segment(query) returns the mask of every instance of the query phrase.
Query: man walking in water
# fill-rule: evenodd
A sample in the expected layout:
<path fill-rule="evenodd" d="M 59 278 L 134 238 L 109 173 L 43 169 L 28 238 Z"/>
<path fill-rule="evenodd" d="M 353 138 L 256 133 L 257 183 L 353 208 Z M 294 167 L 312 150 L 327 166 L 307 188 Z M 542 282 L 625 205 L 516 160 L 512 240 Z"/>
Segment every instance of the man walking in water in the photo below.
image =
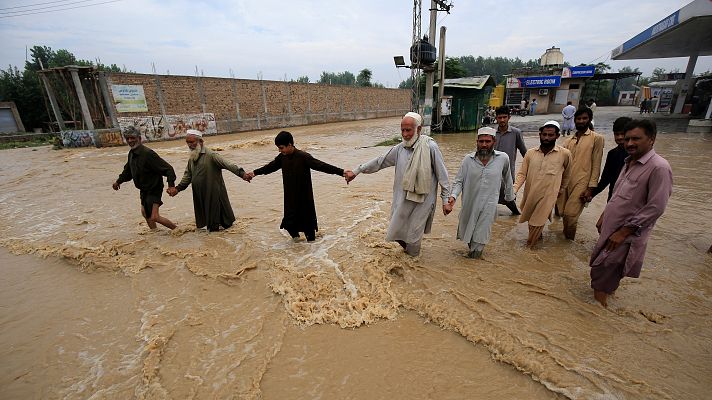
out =
<path fill-rule="evenodd" d="M 197 228 L 207 227 L 208 231 L 218 231 L 221 226 L 226 229 L 233 225 L 235 218 L 228 196 L 221 170 L 226 169 L 236 175 L 249 182 L 243 169 L 205 146 L 201 131 L 191 129 L 187 131 L 186 142 L 190 151 L 190 156 L 182 179 L 176 187 L 167 190 L 170 196 L 174 196 L 192 185 L 192 191 L 195 219 Z"/>
<path fill-rule="evenodd" d="M 122 172 L 112 186 L 114 190 L 119 190 L 121 183 L 133 180 L 135 187 L 140 190 L 141 211 L 150 229 L 155 229 L 158 223 L 170 229 L 175 229 L 177 225 L 159 214 L 159 208 L 163 203 L 161 199 L 163 188 L 163 175 L 167 178 L 169 189 L 174 189 L 176 177 L 174 169 L 151 149 L 143 145 L 140 132 L 134 127 L 130 125 L 123 134 L 125 139 L 130 148 L 127 161 Z"/>
<path fill-rule="evenodd" d="M 585 204 L 591 200 L 593 192 L 598 184 L 604 145 L 604 137 L 590 129 L 590 124 L 592 112 L 589 108 L 585 107 L 576 111 L 574 118 L 577 134 L 564 140 L 563 147 L 569 150 L 572 154 L 571 177 L 567 186 L 557 199 L 557 209 L 563 217 L 564 234 L 567 239 L 574 240 L 577 228 L 577 223 Z"/>
<path fill-rule="evenodd" d="M 522 134 L 520 129 L 513 127 L 509 125 L 510 115 L 509 107 L 503 106 L 496 109 L 496 120 L 498 125 L 496 133 L 494 150 L 500 151 L 506 153 L 509 159 L 510 167 L 510 176 L 513 176 L 515 169 L 515 164 L 518 150 L 523 157 L 527 153 L 527 148 L 524 142 Z M 508 201 L 505 197 L 504 183 L 500 189 L 499 204 L 505 205 L 512 213 L 512 215 L 519 215 L 520 213 L 514 200 Z"/>
<path fill-rule="evenodd" d="M 441 187 L 440 197 L 443 203 L 443 213 L 446 215 L 452 211 L 452 205 L 448 204 L 449 190 L 448 174 L 441 152 L 435 141 L 428 136 L 421 135 L 422 118 L 418 113 L 410 112 L 403 117 L 401 124 L 401 134 L 403 141 L 392 148 L 385 154 L 359 166 L 353 172 L 345 171 L 347 183 L 351 181 L 360 173 L 374 173 L 384 168 L 395 166 L 395 174 L 393 186 L 393 196 L 390 219 L 386 240 L 395 241 L 411 256 L 419 256 L 423 234 L 430 232 L 437 198 L 437 187 Z"/>
<path fill-rule="evenodd" d="M 629 156 L 625 160 L 625 165 L 616 183 L 614 192 L 597 224 L 600 236 L 591 255 L 590 266 L 591 287 L 594 291 L 594 296 L 605 308 L 608 296 L 616 291 L 623 277 L 639 278 L 649 237 L 658 218 L 663 214 L 672 191 L 672 171 L 669 163 L 653 150 L 657 132 L 654 122 L 646 120 L 634 120 L 625 126 L 625 148 Z"/>
<path fill-rule="evenodd" d="M 478 129 L 476 151 L 466 155 L 463 160 L 453 184 L 451 195 L 448 200 L 450 207 L 454 206 L 457 197 L 462 193 L 463 200 L 457 231 L 457 238 L 468 244 L 468 258 L 480 258 L 485 246 L 489 241 L 492 227 L 497 215 L 497 200 L 503 187 L 505 200 L 513 202 L 514 196 L 510 171 L 510 163 L 506 153 L 495 150 L 495 130 L 489 127 Z"/>

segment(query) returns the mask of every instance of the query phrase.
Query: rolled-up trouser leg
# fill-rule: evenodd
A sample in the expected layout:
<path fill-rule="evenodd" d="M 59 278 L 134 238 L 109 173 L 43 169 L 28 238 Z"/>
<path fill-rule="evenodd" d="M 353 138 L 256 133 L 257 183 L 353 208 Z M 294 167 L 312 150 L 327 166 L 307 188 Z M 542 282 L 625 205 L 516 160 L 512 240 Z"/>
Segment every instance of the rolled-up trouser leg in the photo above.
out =
<path fill-rule="evenodd" d="M 420 252 L 422 240 L 418 240 L 417 242 L 411 243 L 406 243 L 405 251 L 407 255 L 414 256 L 418 256 Z"/>
<path fill-rule="evenodd" d="M 590 271 L 591 283 L 591 287 L 595 290 L 604 292 L 610 294 L 614 292 L 618 288 L 623 275 L 625 261 L 621 262 L 604 262 L 603 264 L 592 267 Z"/>
<path fill-rule="evenodd" d="M 528 225 L 529 231 L 529 233 L 527 241 L 527 246 L 534 246 L 540 239 L 541 238 L 544 227 L 545 226 L 536 226 Z"/>

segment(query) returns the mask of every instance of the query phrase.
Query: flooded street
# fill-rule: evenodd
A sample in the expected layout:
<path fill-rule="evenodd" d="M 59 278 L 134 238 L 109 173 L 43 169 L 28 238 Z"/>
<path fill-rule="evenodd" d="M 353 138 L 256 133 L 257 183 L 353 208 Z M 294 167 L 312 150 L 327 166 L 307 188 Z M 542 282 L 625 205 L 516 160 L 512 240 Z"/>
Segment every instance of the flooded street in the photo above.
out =
<path fill-rule="evenodd" d="M 229 230 L 212 233 L 195 229 L 190 189 L 172 198 L 164 194 L 161 214 L 179 225 L 176 230 L 149 230 L 139 211 L 138 191 L 129 181 L 117 193 L 110 188 L 126 161 L 128 147 L 52 150 L 48 147 L 0 151 L 0 246 L 0 266 L 0 399 L 181 399 L 188 398 L 285 399 L 462 398 L 593 399 L 705 399 L 712 389 L 712 256 L 705 253 L 712 242 L 712 135 L 685 133 L 680 121 L 661 121 L 655 148 L 673 167 L 674 190 L 666 211 L 653 230 L 640 280 L 625 278 L 606 310 L 593 301 L 587 261 L 598 236 L 594 225 L 606 203 L 604 192 L 583 211 L 575 243 L 564 239 L 559 218 L 545 228 L 543 246 L 534 251 L 524 248 L 528 230 L 502 205 L 482 260 L 465 259 L 466 245 L 455 239 L 460 202 L 449 217 L 437 212 L 431 234 L 425 236 L 421 256 L 411 259 L 397 244 L 385 241 L 392 191 L 393 169 L 358 176 L 349 186 L 337 176 L 312 172 L 319 227 L 315 243 L 295 242 L 278 228 L 282 217 L 282 180 L 280 172 L 256 178 L 249 184 L 225 170 L 224 175 L 237 221 Z M 400 117 L 292 128 L 296 147 L 340 168 L 352 169 L 388 150 L 372 145 L 397 135 Z M 206 144 L 248 171 L 270 162 L 277 155 L 273 130 L 206 137 Z M 474 133 L 435 135 L 452 180 L 464 155 L 474 149 Z M 189 154 L 183 141 L 147 143 L 182 175 Z M 599 108 L 595 119 L 598 132 L 606 135 L 606 151 L 614 146 L 611 124 L 617 116 L 638 116 L 631 108 Z M 538 145 L 537 127 L 549 117 L 513 117 L 511 124 L 523 129 L 528 148 Z"/>

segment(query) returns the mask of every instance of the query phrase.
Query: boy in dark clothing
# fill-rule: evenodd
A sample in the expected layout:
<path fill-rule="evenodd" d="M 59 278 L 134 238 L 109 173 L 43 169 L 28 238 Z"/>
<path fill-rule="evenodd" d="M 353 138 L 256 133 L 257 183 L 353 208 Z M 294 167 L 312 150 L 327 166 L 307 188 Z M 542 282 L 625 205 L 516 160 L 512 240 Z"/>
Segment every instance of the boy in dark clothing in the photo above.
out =
<path fill-rule="evenodd" d="M 299 232 L 304 232 L 308 242 L 315 241 L 315 233 L 318 228 L 311 178 L 311 169 L 330 174 L 345 176 L 344 170 L 313 158 L 310 154 L 296 148 L 291 133 L 282 130 L 275 138 L 275 144 L 278 148 L 280 154 L 272 161 L 264 166 L 246 174 L 246 179 L 251 179 L 257 175 L 266 175 L 282 169 L 284 196 L 284 216 L 279 228 L 287 230 L 293 239 L 299 238 Z"/>
<path fill-rule="evenodd" d="M 159 215 L 159 207 L 163 204 L 161 200 L 163 189 L 163 176 L 167 177 L 168 186 L 172 189 L 175 185 L 176 176 L 173 167 L 165 161 L 152 150 L 141 143 L 141 135 L 135 127 L 129 127 L 124 133 L 124 137 L 130 148 L 127 161 L 122 172 L 112 186 L 114 190 L 119 190 L 121 183 L 133 180 L 134 184 L 140 191 L 141 211 L 150 229 L 155 229 L 158 222 L 170 229 L 175 229 L 176 225 L 166 218 Z"/>

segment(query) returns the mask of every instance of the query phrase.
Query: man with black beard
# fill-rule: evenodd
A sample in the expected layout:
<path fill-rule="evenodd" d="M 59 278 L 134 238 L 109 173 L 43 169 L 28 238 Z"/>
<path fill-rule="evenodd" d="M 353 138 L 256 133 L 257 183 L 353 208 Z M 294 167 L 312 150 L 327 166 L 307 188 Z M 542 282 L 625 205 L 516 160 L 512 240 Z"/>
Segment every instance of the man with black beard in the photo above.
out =
<path fill-rule="evenodd" d="M 183 178 L 175 188 L 168 188 L 167 193 L 172 197 L 192 185 L 193 198 L 196 227 L 201 228 L 207 226 L 208 231 L 218 231 L 220 227 L 229 228 L 235 220 L 235 216 L 231 207 L 222 173 L 223 168 L 249 182 L 244 170 L 206 147 L 203 140 L 201 131 L 191 129 L 187 131 L 186 142 L 191 151 L 189 160 Z"/>
<path fill-rule="evenodd" d="M 159 214 L 159 207 L 163 204 L 161 200 L 163 188 L 163 175 L 167 178 L 169 190 L 174 189 L 176 177 L 174 169 L 151 149 L 143 145 L 140 132 L 134 127 L 130 126 L 123 133 L 125 139 L 130 148 L 127 161 L 122 172 L 112 186 L 114 190 L 119 190 L 121 183 L 133 180 L 134 184 L 140 191 L 141 211 L 150 229 L 155 229 L 158 223 L 170 229 L 175 229 L 177 225 Z"/>
<path fill-rule="evenodd" d="M 533 247 L 541 237 L 546 221 L 550 219 L 552 210 L 555 206 L 558 195 L 563 192 L 567 185 L 570 177 L 571 153 L 567 149 L 555 144 L 560 135 L 560 127 L 557 121 L 548 121 L 539 128 L 540 146 L 529 150 L 525 155 L 515 180 L 514 187 L 515 194 L 526 183 L 522 200 L 520 204 L 522 213 L 519 219 L 519 223 L 528 222 L 529 233 L 526 246 Z"/>
<path fill-rule="evenodd" d="M 492 226 L 497 214 L 497 206 L 501 187 L 504 187 L 504 200 L 513 201 L 514 197 L 510 167 L 510 160 L 506 153 L 495 150 L 496 132 L 493 128 L 483 127 L 478 130 L 477 138 L 476 151 L 468 154 L 464 158 L 453 184 L 448 203 L 452 209 L 458 196 L 463 194 L 463 202 L 458 221 L 457 238 L 467 243 L 469 248 L 468 257 L 473 258 L 481 258 L 484 247 L 489 241 Z"/>
<path fill-rule="evenodd" d="M 607 153 L 606 161 L 597 187 L 592 193 L 593 198 L 610 185 L 608 193 L 607 201 L 610 201 L 615 188 L 615 184 L 625 163 L 625 159 L 628 155 L 624 145 L 625 133 L 625 125 L 633 120 L 628 117 L 620 117 L 614 121 L 613 127 L 614 139 L 617 146 Z"/>
<path fill-rule="evenodd" d="M 577 228 L 578 219 L 586 203 L 591 201 L 594 191 L 597 187 L 600 173 L 604 144 L 604 137 L 593 131 L 591 124 L 593 113 L 589 108 L 584 107 L 577 110 L 574 116 L 576 131 L 575 135 L 565 139 L 562 146 L 569 150 L 572 156 L 571 171 L 571 177 L 565 189 L 559 196 L 556 207 L 558 211 L 563 217 L 564 234 L 567 239 L 574 240 Z"/>

